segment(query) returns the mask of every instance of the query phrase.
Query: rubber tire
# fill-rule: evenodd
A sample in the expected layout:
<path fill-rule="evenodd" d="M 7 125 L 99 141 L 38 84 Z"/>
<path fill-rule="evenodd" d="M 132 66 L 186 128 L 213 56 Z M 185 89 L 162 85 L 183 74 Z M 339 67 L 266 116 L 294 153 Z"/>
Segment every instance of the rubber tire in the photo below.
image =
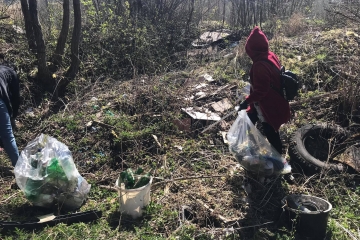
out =
<path fill-rule="evenodd" d="M 326 163 L 318 159 L 313 156 L 308 152 L 304 143 L 306 138 L 311 136 L 315 137 L 320 135 L 322 133 L 329 134 L 336 137 L 337 143 L 341 143 L 346 139 L 348 135 L 346 131 L 342 128 L 338 126 L 331 126 L 327 124 L 309 124 L 305 125 L 297 130 L 291 140 L 289 147 L 290 164 L 296 169 L 299 165 L 304 174 L 314 174 L 319 172 L 323 170 L 330 170 L 330 172 L 344 172 L 346 169 L 343 164 Z"/>

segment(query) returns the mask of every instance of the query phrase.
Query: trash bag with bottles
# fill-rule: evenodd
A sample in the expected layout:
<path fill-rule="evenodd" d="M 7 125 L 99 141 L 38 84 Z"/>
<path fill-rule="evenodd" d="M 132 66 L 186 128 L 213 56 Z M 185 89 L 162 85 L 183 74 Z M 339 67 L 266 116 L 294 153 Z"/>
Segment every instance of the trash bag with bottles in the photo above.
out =
<path fill-rule="evenodd" d="M 27 145 L 20 155 L 14 171 L 17 184 L 24 193 L 27 199 L 35 206 L 47 207 L 51 207 L 56 204 L 65 209 L 76 209 L 80 207 L 87 197 L 91 186 L 79 173 L 75 165 L 70 151 L 67 146 L 54 138 L 44 134 L 41 134 Z"/>
<path fill-rule="evenodd" d="M 291 167 L 283 157 L 271 145 L 267 140 L 254 125 L 249 118 L 245 110 L 243 110 L 238 112 L 238 116 L 233 124 L 227 134 L 227 139 L 229 143 L 229 150 L 243 167 L 247 170 L 261 176 L 267 176 L 291 173 Z"/>

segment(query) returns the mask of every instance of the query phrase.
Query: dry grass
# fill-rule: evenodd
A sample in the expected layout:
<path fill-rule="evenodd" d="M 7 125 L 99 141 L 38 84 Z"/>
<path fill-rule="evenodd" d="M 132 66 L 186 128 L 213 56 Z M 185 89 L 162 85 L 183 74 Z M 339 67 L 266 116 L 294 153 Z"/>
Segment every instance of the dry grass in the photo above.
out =
<path fill-rule="evenodd" d="M 299 13 L 294 13 L 289 19 L 286 23 L 283 23 L 282 30 L 285 34 L 288 37 L 292 37 L 297 35 L 301 35 L 302 33 L 308 29 L 306 22 L 305 24 L 305 19 L 303 15 Z"/>

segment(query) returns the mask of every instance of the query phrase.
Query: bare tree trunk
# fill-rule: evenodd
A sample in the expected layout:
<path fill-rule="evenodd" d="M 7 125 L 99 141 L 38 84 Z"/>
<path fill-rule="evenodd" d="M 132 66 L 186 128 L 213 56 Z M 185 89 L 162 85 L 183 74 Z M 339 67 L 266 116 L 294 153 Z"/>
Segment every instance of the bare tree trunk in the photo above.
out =
<path fill-rule="evenodd" d="M 45 43 L 43 37 L 41 26 L 39 22 L 38 15 L 37 4 L 37 0 L 29 0 L 29 9 L 32 25 L 34 32 L 36 42 L 37 50 L 38 71 L 38 75 L 39 79 L 48 85 L 49 83 L 48 81 L 52 80 L 51 74 L 46 64 L 46 50 Z"/>
<path fill-rule="evenodd" d="M 69 80 L 64 84 L 66 85 L 70 80 L 74 79 L 78 71 L 80 63 L 80 60 L 78 55 L 79 53 L 79 46 L 81 31 L 81 9 L 80 0 L 73 0 L 74 16 L 74 25 L 71 44 L 71 64 L 66 74 L 67 79 Z"/>
<path fill-rule="evenodd" d="M 63 0 L 63 15 L 62 28 L 58 38 L 57 46 L 53 57 L 54 63 L 56 66 L 60 66 L 62 63 L 62 58 L 64 53 L 65 47 L 66 42 L 69 30 L 69 26 L 70 18 L 69 0 Z"/>
<path fill-rule="evenodd" d="M 265 7 L 264 4 L 264 0 L 261 1 L 260 13 L 260 17 L 259 15 L 260 19 L 260 29 L 262 27 L 263 17 L 263 12 Z"/>
<path fill-rule="evenodd" d="M 227 1 L 223 0 L 223 11 L 222 16 L 223 14 L 222 19 L 222 29 L 224 26 L 225 22 L 226 8 L 226 2 Z"/>
<path fill-rule="evenodd" d="M 34 33 L 32 25 L 31 17 L 30 15 L 29 8 L 27 0 L 21 0 L 21 5 L 22 11 L 24 18 L 26 35 L 30 51 L 36 51 L 36 46 Z"/>
<path fill-rule="evenodd" d="M 252 2 L 252 6 L 253 10 L 252 8 L 253 12 L 253 25 L 257 25 L 257 18 L 256 14 L 257 14 L 255 2 L 256 1 Z"/>
<path fill-rule="evenodd" d="M 187 31 L 186 35 L 188 36 L 190 31 L 190 24 L 192 21 L 194 10 L 194 8 L 195 0 L 191 0 L 191 4 L 190 9 L 189 17 L 187 21 L 187 28 L 186 32 Z"/>

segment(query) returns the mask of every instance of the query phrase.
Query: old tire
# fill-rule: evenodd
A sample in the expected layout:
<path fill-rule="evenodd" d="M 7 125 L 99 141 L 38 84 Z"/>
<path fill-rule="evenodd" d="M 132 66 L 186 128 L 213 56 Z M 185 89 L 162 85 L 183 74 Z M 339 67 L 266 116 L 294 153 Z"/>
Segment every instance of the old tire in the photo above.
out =
<path fill-rule="evenodd" d="M 342 164 L 331 160 L 334 156 L 330 156 L 329 161 L 328 160 L 329 146 L 335 146 L 334 152 L 341 153 L 336 147 L 337 146 L 341 146 L 342 141 L 343 143 L 347 137 L 347 132 L 342 128 L 338 126 L 332 126 L 325 124 L 308 124 L 298 129 L 292 138 L 289 148 L 289 152 L 291 164 L 294 168 L 306 174 L 314 174 L 323 170 L 327 170 L 331 172 L 344 172 L 347 168 Z"/>

